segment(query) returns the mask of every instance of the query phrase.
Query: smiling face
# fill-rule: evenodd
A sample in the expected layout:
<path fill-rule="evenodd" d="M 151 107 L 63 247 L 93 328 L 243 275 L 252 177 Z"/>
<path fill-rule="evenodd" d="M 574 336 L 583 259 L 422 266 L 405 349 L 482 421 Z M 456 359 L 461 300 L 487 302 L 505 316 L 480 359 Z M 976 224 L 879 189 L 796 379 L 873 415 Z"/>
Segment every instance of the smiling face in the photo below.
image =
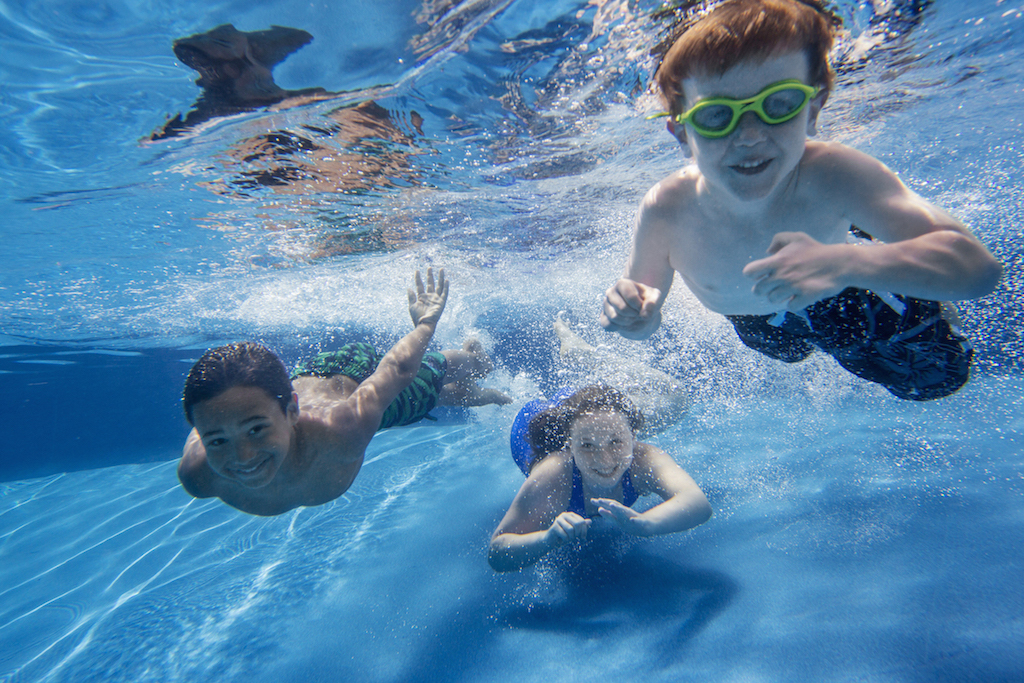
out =
<path fill-rule="evenodd" d="M 815 119 L 825 97 L 819 94 L 794 118 L 784 123 L 774 125 L 765 123 L 751 110 L 743 114 L 735 130 L 724 138 L 712 139 L 702 137 L 689 126 L 673 125 L 673 132 L 686 151 L 693 156 L 709 190 L 723 196 L 742 201 L 756 201 L 770 197 L 793 173 L 803 155 L 807 136 L 814 133 Z M 701 100 L 717 97 L 740 99 L 752 97 L 768 86 L 787 79 L 795 79 L 808 84 L 808 66 L 805 54 L 799 51 L 782 53 L 760 60 L 744 61 L 719 75 L 706 74 L 685 78 L 682 82 L 685 111 Z"/>
<path fill-rule="evenodd" d="M 282 410 L 279 402 L 262 389 L 248 386 L 235 386 L 210 399 L 198 403 L 193 407 L 194 424 L 204 446 L 208 465 L 217 475 L 249 488 L 262 488 L 273 480 L 293 447 L 293 428 L 298 418 L 297 400 L 294 395 L 286 411 Z"/>
<path fill-rule="evenodd" d="M 574 421 L 569 431 L 569 451 L 589 488 L 606 489 L 614 488 L 633 462 L 634 436 L 625 417 L 617 411 L 599 411 L 601 412 L 583 414 Z"/>

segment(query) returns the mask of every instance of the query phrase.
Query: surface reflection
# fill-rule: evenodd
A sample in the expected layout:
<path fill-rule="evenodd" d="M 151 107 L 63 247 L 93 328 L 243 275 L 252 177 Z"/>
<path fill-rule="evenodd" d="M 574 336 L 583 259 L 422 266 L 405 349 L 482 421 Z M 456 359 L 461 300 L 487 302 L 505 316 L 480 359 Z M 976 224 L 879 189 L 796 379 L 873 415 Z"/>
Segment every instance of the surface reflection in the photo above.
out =
<path fill-rule="evenodd" d="M 300 212 L 313 219 L 315 235 L 303 237 L 302 259 L 319 259 L 338 255 L 381 251 L 402 247 L 416 229 L 403 221 L 380 221 L 362 214 L 360 201 L 346 203 L 344 197 L 376 194 L 423 185 L 420 173 L 413 167 L 412 157 L 420 152 L 415 139 L 423 134 L 423 119 L 415 110 L 396 115 L 372 99 L 353 100 L 357 93 L 313 87 L 296 90 L 282 89 L 274 80 L 273 69 L 290 55 L 312 41 L 314 36 L 301 29 L 275 25 L 266 30 L 243 32 L 226 23 L 208 31 L 176 39 L 172 47 L 179 60 L 197 72 L 200 95 L 187 113 L 172 117 L 146 140 L 151 143 L 197 135 L 224 118 L 250 112 L 277 112 L 322 101 L 338 100 L 339 106 L 322 114 L 312 109 L 287 128 L 281 126 L 234 141 L 212 159 L 205 171 L 208 178 L 197 184 L 216 194 L 237 199 L 288 196 L 300 197 Z M 268 220 L 263 227 L 274 231 L 308 227 L 293 223 Z M 218 226 L 233 212 L 210 218 Z M 277 198 L 263 207 L 278 209 Z"/>

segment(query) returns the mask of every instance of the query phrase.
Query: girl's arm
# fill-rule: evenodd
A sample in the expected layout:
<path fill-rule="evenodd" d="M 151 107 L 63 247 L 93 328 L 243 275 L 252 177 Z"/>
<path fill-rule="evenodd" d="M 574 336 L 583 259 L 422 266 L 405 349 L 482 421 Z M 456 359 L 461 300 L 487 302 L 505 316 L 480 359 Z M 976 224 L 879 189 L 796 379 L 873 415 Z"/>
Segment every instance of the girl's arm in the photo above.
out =
<path fill-rule="evenodd" d="M 488 560 L 493 569 L 500 572 L 516 570 L 531 565 L 553 549 L 569 541 L 585 538 L 591 522 L 575 513 L 564 511 L 568 503 L 571 479 L 561 454 L 552 454 L 536 465 L 533 471 L 524 483 L 492 536 L 489 548 Z"/>
<path fill-rule="evenodd" d="M 663 451 L 649 444 L 641 443 L 637 445 L 640 451 L 631 469 L 635 482 L 641 490 L 652 492 L 663 498 L 664 502 L 642 513 L 609 499 L 594 499 L 602 516 L 615 523 L 626 532 L 638 536 L 653 536 L 677 532 L 695 527 L 707 521 L 712 516 L 712 510 L 706 496 L 690 476 Z"/>

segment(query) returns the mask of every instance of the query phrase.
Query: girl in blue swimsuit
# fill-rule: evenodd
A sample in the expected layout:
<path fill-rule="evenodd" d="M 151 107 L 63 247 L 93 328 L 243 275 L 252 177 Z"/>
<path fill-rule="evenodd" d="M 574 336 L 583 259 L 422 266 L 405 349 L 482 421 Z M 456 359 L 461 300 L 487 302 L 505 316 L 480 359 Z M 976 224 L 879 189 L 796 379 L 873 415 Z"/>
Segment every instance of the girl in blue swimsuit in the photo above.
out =
<path fill-rule="evenodd" d="M 624 394 L 607 385 L 596 384 L 567 395 L 561 391 L 554 402 L 532 402 L 523 408 L 512 429 L 513 455 L 527 478 L 492 536 L 488 559 L 495 571 L 508 571 L 528 566 L 567 541 L 585 540 L 595 518 L 604 518 L 629 535 L 652 536 L 686 530 L 707 521 L 711 515 L 711 507 L 697 483 L 660 448 L 636 440 L 636 433 L 643 428 L 643 416 Z M 663 502 L 641 513 L 629 507 L 640 495 L 657 494 Z"/>

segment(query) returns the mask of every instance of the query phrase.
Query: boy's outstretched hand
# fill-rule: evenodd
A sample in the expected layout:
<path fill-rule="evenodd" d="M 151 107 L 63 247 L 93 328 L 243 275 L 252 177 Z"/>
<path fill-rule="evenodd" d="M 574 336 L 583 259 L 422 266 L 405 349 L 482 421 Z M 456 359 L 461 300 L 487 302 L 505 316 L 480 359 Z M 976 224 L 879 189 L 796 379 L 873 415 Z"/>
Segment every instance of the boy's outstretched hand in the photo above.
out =
<path fill-rule="evenodd" d="M 416 290 L 408 289 L 409 310 L 414 326 L 423 323 L 433 326 L 437 323 L 445 307 L 448 295 L 449 285 L 443 269 L 439 271 L 437 283 L 435 284 L 432 268 L 427 268 L 427 281 L 425 287 L 419 271 L 416 271 L 415 278 Z"/>

